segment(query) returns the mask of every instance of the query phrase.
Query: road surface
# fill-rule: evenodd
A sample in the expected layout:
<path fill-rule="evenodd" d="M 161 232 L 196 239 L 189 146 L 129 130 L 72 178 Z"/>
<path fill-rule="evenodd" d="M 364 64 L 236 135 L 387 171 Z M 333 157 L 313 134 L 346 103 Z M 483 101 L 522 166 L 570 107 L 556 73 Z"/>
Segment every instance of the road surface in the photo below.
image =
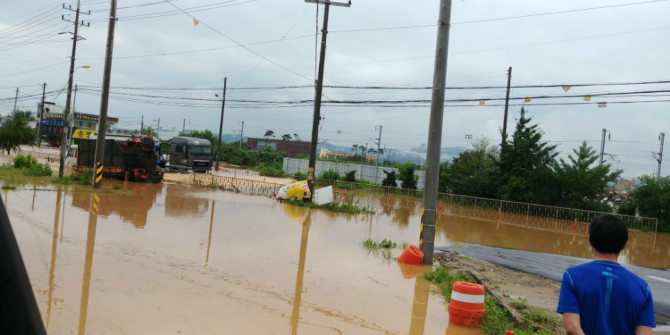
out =
<path fill-rule="evenodd" d="M 466 243 L 461 246 L 436 247 L 437 250 L 448 251 L 455 251 L 468 256 L 504 266 L 515 270 L 537 275 L 560 282 L 566 268 L 591 261 L 589 259 L 510 249 L 500 248 Z M 624 266 L 646 280 L 651 288 L 654 301 L 654 309 L 657 316 L 657 325 L 670 324 L 670 271 L 666 270 L 648 268 L 631 265 Z"/>

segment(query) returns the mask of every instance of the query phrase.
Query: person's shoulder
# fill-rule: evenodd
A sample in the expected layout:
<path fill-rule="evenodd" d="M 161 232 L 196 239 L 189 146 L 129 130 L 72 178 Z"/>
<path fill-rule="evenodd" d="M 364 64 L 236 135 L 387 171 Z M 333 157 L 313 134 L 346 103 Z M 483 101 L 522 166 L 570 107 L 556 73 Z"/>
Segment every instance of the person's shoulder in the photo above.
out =
<path fill-rule="evenodd" d="M 645 279 L 633 272 L 629 269 L 622 265 L 621 267 L 623 272 L 627 277 L 628 280 L 637 282 L 639 285 L 647 287 L 649 285 L 648 284 Z"/>
<path fill-rule="evenodd" d="M 565 271 L 572 272 L 578 272 L 591 270 L 595 267 L 597 266 L 595 262 L 591 261 L 592 262 L 587 262 L 582 264 L 576 265 L 570 267 Z"/>

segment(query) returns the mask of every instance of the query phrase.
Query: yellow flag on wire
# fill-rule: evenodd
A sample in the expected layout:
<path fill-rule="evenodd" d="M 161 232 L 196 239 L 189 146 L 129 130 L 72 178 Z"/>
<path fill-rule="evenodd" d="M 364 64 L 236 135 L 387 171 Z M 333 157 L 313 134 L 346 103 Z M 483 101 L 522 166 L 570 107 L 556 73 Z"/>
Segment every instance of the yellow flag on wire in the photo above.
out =
<path fill-rule="evenodd" d="M 531 98 L 529 97 L 527 97 L 523 100 L 526 102 L 531 102 Z"/>
<path fill-rule="evenodd" d="M 480 100 L 479 103 L 479 105 L 485 105 L 485 100 Z"/>
<path fill-rule="evenodd" d="M 194 26 L 196 26 L 200 23 L 199 22 L 197 19 L 193 18 L 193 22 Z"/>
<path fill-rule="evenodd" d="M 564 85 L 563 87 L 562 85 L 562 89 L 565 91 L 563 92 L 566 92 L 572 87 L 568 85 Z"/>
<path fill-rule="evenodd" d="M 584 96 L 584 101 L 590 101 L 591 99 L 591 97 L 589 96 Z"/>

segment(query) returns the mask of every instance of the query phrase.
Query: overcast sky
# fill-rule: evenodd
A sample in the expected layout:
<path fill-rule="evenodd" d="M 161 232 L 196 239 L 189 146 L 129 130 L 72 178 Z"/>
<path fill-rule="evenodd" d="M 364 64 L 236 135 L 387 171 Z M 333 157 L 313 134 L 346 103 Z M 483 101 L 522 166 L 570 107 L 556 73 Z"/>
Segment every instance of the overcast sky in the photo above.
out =
<path fill-rule="evenodd" d="M 446 86 L 474 89 L 447 89 L 442 147 L 468 147 L 467 134 L 500 142 L 508 66 L 512 69 L 508 132 L 513 132 L 522 105 L 544 133 L 544 139 L 556 145 L 564 157 L 585 140 L 599 153 L 603 128 L 608 130 L 605 161 L 623 170 L 625 178 L 656 173 L 657 162 L 652 153 L 660 150 L 659 134 L 670 129 L 670 0 L 574 0 L 552 1 L 524 0 L 454 0 L 452 10 Z M 300 0 L 119 0 L 114 43 L 109 116 L 120 118 L 120 128 L 139 129 L 143 115 L 145 126 L 156 126 L 159 117 L 161 128 L 209 129 L 218 133 L 223 80 L 228 77 L 223 134 L 239 134 L 244 121 L 244 136 L 261 137 L 269 129 L 277 135 L 298 134 L 304 141 L 311 138 L 317 46 L 317 6 Z M 433 72 L 439 0 L 354 0 L 350 8 L 331 6 L 330 10 L 320 139 L 339 146 L 373 145 L 382 125 L 381 146 L 396 151 L 426 144 Z M 15 94 L 19 87 L 18 109 L 35 110 L 45 81 L 48 100 L 65 105 L 71 41 L 72 23 L 74 12 L 51 0 L 0 1 L 0 113 L 5 116 L 13 109 Z M 91 24 L 79 31 L 84 40 L 78 41 L 74 82 L 79 86 L 75 103 L 78 112 L 99 114 L 110 1 L 89 0 L 81 2 L 82 11 L 92 12 L 79 18 Z M 318 28 L 322 29 L 324 6 L 318 6 Z"/>

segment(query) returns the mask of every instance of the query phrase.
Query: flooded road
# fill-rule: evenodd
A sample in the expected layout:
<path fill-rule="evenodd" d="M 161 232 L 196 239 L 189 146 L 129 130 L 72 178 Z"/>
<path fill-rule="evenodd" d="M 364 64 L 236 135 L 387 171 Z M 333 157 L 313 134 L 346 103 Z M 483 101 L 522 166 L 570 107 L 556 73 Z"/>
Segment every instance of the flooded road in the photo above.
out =
<path fill-rule="evenodd" d="M 403 251 L 399 248 L 392 250 L 390 259 L 363 249 L 362 242 L 368 238 L 417 244 L 420 226 L 420 199 L 367 194 L 356 195 L 356 205 L 373 207 L 377 215 L 349 215 L 285 205 L 268 198 L 209 190 L 194 186 L 167 183 L 160 185 L 105 181 L 119 189 L 109 193 L 91 194 L 89 186 L 26 186 L 1 192 L 32 283 L 44 323 L 49 333 L 104 334 L 409 334 L 445 334 L 449 319 L 442 298 L 428 293 L 429 287 L 417 269 L 401 268 L 392 260 Z M 463 217 L 458 208 L 443 208 L 436 224 L 436 246 L 465 242 L 584 257 L 590 257 L 586 236 L 548 223 L 525 227 L 517 217 L 514 224 L 481 219 L 491 213 L 480 214 L 477 219 Z M 667 234 L 634 233 L 623 261 L 638 265 L 669 268 L 670 240 Z"/>

